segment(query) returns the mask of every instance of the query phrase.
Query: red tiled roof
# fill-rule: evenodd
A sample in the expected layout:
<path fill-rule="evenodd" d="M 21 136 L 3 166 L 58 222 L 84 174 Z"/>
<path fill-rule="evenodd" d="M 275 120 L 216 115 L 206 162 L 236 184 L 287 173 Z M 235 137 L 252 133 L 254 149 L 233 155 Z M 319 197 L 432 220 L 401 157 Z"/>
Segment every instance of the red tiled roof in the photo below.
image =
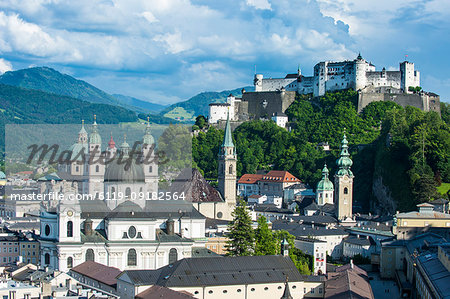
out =
<path fill-rule="evenodd" d="M 301 182 L 300 180 L 287 171 L 283 171 L 273 170 L 268 173 L 264 175 L 263 174 L 262 181 L 271 182 L 294 182 L 296 183 Z"/>
<path fill-rule="evenodd" d="M 142 299 L 156 299 L 163 298 L 180 299 L 184 299 L 195 298 L 190 293 L 183 291 L 175 291 L 171 289 L 161 286 L 155 285 L 138 294 L 135 298 Z"/>
<path fill-rule="evenodd" d="M 87 261 L 71 269 L 71 271 L 78 273 L 90 278 L 98 281 L 107 285 L 112 286 L 116 284 L 117 282 L 116 278 L 122 271 L 116 268 L 107 266 L 93 261 Z"/>
<path fill-rule="evenodd" d="M 263 175 L 261 174 L 245 174 L 243 175 L 242 175 L 238 182 L 238 183 L 245 184 L 254 184 L 258 182 L 258 181 L 262 179 Z"/>

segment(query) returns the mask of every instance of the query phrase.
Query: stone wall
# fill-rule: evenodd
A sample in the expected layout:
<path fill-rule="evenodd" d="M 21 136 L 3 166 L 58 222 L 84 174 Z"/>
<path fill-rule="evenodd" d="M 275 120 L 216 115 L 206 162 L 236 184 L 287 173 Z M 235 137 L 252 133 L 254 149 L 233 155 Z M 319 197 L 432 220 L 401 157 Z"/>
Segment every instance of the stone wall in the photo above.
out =
<path fill-rule="evenodd" d="M 392 101 L 398 104 L 403 107 L 412 106 L 420 109 L 424 111 L 434 111 L 440 114 L 440 100 L 438 95 L 427 93 L 416 94 L 392 93 L 360 92 L 358 95 L 358 112 L 360 112 L 368 105 L 372 102 L 381 101 Z"/>
<path fill-rule="evenodd" d="M 247 92 L 243 94 L 242 101 L 248 103 L 248 114 L 250 119 L 258 119 L 262 117 L 266 117 L 270 119 L 273 114 L 277 112 L 284 112 L 294 102 L 296 93 L 295 91 L 269 91 L 267 92 Z"/>

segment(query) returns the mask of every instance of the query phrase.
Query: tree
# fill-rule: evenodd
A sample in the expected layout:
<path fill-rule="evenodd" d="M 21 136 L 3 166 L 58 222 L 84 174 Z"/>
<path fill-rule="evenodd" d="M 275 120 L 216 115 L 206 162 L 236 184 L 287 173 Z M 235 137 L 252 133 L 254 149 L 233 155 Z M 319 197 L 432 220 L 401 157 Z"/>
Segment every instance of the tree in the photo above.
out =
<path fill-rule="evenodd" d="M 273 235 L 272 231 L 268 228 L 267 219 L 263 216 L 258 219 L 258 226 L 255 232 L 255 255 L 273 255 L 277 254 L 277 242 Z"/>
<path fill-rule="evenodd" d="M 302 251 L 295 247 L 295 237 L 288 232 L 284 230 L 278 230 L 273 233 L 276 240 L 277 246 L 277 254 L 281 254 L 281 242 L 286 239 L 289 244 L 289 256 L 301 274 L 308 275 L 312 274 L 310 269 L 313 269 L 313 257 L 302 252 Z"/>
<path fill-rule="evenodd" d="M 227 245 L 226 244 L 227 251 L 227 255 L 232 256 L 248 256 L 254 254 L 254 242 L 255 240 L 254 231 L 252 227 L 252 221 L 247 208 L 245 201 L 241 200 L 239 204 L 232 213 L 233 219 L 227 228 L 229 229 Z"/>
<path fill-rule="evenodd" d="M 201 129 L 202 129 L 207 126 L 207 122 L 205 117 L 202 115 L 200 115 L 196 117 L 195 125 L 196 125 Z"/>

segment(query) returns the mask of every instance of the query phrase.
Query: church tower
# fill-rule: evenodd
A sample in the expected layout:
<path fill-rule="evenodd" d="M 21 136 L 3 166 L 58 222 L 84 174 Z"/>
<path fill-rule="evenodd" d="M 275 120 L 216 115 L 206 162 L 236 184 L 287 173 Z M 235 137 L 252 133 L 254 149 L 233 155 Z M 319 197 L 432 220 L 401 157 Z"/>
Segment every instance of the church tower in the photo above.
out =
<path fill-rule="evenodd" d="M 338 220 L 342 220 L 353 215 L 352 210 L 352 204 L 353 182 L 354 175 L 350 169 L 353 163 L 349 156 L 348 147 L 348 143 L 345 132 L 342 140 L 340 157 L 337 161 L 338 171 L 335 175 L 335 184 L 336 188 L 335 193 L 335 197 L 337 205 L 337 213 Z"/>
<path fill-rule="evenodd" d="M 223 142 L 219 153 L 218 160 L 218 188 L 222 196 L 227 203 L 234 205 L 236 204 L 236 169 L 237 157 L 235 148 L 233 142 L 232 137 L 229 116 L 229 112 L 228 115 L 225 130 L 225 134 Z"/>
<path fill-rule="evenodd" d="M 157 157 L 155 153 L 156 148 L 155 147 L 155 142 L 153 137 L 151 134 L 151 129 L 150 125 L 149 118 L 147 118 L 147 123 L 144 136 L 143 135 L 142 148 L 142 166 L 144 171 L 145 179 L 146 191 L 147 193 L 158 192 L 158 168 Z"/>
<path fill-rule="evenodd" d="M 328 203 L 333 204 L 334 203 L 333 198 L 334 189 L 333 184 L 329 179 L 329 173 L 326 163 L 322 171 L 322 178 L 317 185 L 316 192 L 316 203 L 320 206 L 322 206 Z"/>
<path fill-rule="evenodd" d="M 98 132 L 98 126 L 96 122 L 96 117 L 94 114 L 94 122 L 92 126 L 93 130 L 89 137 L 89 158 L 87 168 L 88 166 L 89 188 L 89 192 L 93 197 L 99 199 L 100 195 L 104 190 L 103 182 L 104 180 L 105 166 L 100 159 L 104 159 L 101 155 L 101 145 L 102 141 L 99 133 Z"/>

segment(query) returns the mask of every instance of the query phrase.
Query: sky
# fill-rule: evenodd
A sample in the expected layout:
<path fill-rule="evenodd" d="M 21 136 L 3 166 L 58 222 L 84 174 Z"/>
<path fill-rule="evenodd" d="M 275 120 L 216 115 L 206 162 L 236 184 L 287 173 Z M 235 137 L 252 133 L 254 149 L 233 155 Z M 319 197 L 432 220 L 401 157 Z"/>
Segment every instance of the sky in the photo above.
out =
<path fill-rule="evenodd" d="M 254 71 L 268 77 L 279 77 L 295 72 L 299 65 L 304 75 L 312 75 L 313 66 L 320 61 L 354 59 L 360 51 L 365 59 L 372 62 L 379 69 L 398 70 L 400 62 L 406 59 L 413 62 L 421 73 L 421 84 L 424 89 L 440 94 L 443 101 L 450 102 L 450 0 L 411 1 L 397 0 L 231 0 L 224 1 L 183 0 L 0 0 L 0 72 L 38 66 L 47 66 L 86 81 L 110 93 L 119 93 L 162 104 L 168 104 L 187 99 L 201 91 L 219 91 L 252 85 Z"/>

